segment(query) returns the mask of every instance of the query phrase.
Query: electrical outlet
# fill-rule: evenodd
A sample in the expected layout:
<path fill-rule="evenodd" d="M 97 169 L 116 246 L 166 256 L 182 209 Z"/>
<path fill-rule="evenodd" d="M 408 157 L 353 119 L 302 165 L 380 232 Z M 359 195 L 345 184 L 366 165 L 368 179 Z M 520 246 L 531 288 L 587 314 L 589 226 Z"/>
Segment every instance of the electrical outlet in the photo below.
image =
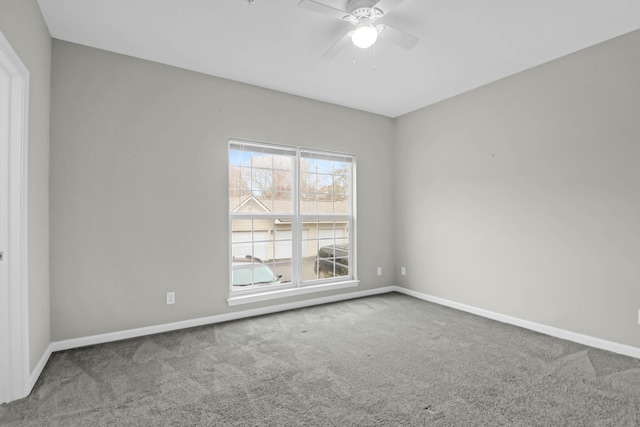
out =
<path fill-rule="evenodd" d="M 406 267 L 402 266 L 401 269 L 401 274 L 402 276 L 406 276 Z"/>
<path fill-rule="evenodd" d="M 166 305 L 175 304 L 175 292 L 167 292 L 166 297 Z"/>
<path fill-rule="evenodd" d="M 382 267 L 378 267 L 377 270 L 377 274 L 378 276 L 382 276 Z"/>

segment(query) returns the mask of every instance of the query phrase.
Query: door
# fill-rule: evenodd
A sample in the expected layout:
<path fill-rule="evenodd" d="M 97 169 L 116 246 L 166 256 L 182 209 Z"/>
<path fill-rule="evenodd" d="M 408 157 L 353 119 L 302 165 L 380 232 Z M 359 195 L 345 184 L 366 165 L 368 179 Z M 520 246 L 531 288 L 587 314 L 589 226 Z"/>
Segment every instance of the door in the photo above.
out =
<path fill-rule="evenodd" d="M 0 404 L 25 397 L 31 392 L 27 320 L 28 316 L 27 293 L 27 250 L 26 246 L 27 202 L 26 167 L 27 163 L 28 91 L 29 73 L 1 31 L 0 33 L 0 252 L 2 256 L 0 263 Z"/>
<path fill-rule="evenodd" d="M 8 161 L 9 153 L 8 148 L 9 98 L 9 78 L 4 69 L 0 66 L 0 403 L 8 401 L 10 393 L 10 375 L 9 371 L 10 359 L 9 336 L 10 332 L 9 327 L 10 323 L 9 312 L 4 308 L 9 306 L 9 292 L 8 267 L 5 259 L 7 255 L 6 250 L 8 246 L 8 217 L 9 213 L 8 204 Z"/>

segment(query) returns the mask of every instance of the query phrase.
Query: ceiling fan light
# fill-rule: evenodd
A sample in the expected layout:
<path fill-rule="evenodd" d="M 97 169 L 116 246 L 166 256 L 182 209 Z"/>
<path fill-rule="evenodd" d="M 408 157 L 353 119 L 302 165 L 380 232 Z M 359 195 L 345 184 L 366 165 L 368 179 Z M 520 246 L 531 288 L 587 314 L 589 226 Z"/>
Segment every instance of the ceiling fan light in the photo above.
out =
<path fill-rule="evenodd" d="M 352 33 L 352 41 L 355 46 L 361 48 L 365 49 L 371 46 L 375 43 L 377 39 L 378 33 L 377 29 L 372 26 L 369 19 L 363 17 L 359 23 L 356 30 Z"/>

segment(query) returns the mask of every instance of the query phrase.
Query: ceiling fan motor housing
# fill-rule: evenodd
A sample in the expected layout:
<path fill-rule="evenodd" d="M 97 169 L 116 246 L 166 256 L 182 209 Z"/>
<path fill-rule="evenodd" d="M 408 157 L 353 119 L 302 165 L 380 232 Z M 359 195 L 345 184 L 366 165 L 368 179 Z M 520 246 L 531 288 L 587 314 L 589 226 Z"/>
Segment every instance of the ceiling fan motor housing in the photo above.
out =
<path fill-rule="evenodd" d="M 380 0 L 349 0 L 347 6 L 347 10 L 350 15 L 344 19 L 356 23 L 362 18 L 368 18 L 372 21 L 381 17 L 384 13 L 383 11 L 374 7 L 378 2 Z"/>

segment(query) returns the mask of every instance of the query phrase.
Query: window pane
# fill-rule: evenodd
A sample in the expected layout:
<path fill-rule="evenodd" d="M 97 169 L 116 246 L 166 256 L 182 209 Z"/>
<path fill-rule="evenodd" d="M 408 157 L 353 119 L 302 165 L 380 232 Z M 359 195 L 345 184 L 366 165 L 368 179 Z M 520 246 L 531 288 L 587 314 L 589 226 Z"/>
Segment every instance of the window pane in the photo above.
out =
<path fill-rule="evenodd" d="M 241 213 L 251 213 L 253 209 L 254 202 L 251 191 L 245 190 L 241 190 L 236 197 L 235 193 L 230 192 L 229 207 L 230 205 L 230 212 Z"/>
<path fill-rule="evenodd" d="M 281 155 L 273 155 L 273 169 L 276 170 L 286 171 L 291 172 L 293 165 L 293 159 L 291 156 Z"/>
<path fill-rule="evenodd" d="M 300 177 L 300 202 L 301 214 L 347 214 L 351 213 L 350 186 L 350 176 L 352 167 L 350 162 L 308 158 L 303 157 L 300 161 L 301 172 Z"/>
<path fill-rule="evenodd" d="M 307 195 L 311 192 L 315 192 L 317 191 L 315 179 L 312 179 L 313 174 L 307 173 L 301 173 L 300 178 L 300 191 L 301 195 Z"/>
<path fill-rule="evenodd" d="M 239 149 L 230 148 L 229 155 L 230 166 L 229 177 L 230 212 L 240 212 L 256 214 L 284 213 L 289 214 L 293 213 L 292 196 L 293 163 L 294 159 L 291 154 L 276 154 L 283 151 L 268 147 L 255 147 L 256 151 L 243 151 L 253 148 L 239 144 L 230 145 Z"/>
<path fill-rule="evenodd" d="M 292 244 L 291 221 L 287 222 L 270 219 L 233 219 L 231 235 L 232 259 L 232 280 L 233 288 L 237 290 L 253 287 L 275 286 L 292 282 Z"/>
<path fill-rule="evenodd" d="M 275 230 L 273 242 L 273 259 L 270 261 L 273 271 L 282 276 L 281 279 L 281 283 L 288 283 L 292 281 L 292 266 L 293 248 L 291 222 L 285 223 L 274 221 L 274 230 Z"/>
<path fill-rule="evenodd" d="M 229 165 L 232 166 L 236 166 L 240 165 L 240 152 L 231 150 L 229 152 Z"/>
<path fill-rule="evenodd" d="M 302 243 L 303 262 L 302 269 L 302 280 L 306 281 L 350 275 L 349 262 L 349 220 L 330 220 L 317 218 L 313 220 L 304 220 L 303 225 L 303 233 L 306 229 L 308 238 L 303 234 Z"/>
<path fill-rule="evenodd" d="M 314 214 L 318 213 L 317 201 L 316 197 L 317 197 L 315 193 L 311 193 L 306 197 L 302 197 L 302 200 L 300 202 L 300 210 L 302 214 Z"/>
<path fill-rule="evenodd" d="M 241 185 L 242 180 L 241 179 L 241 171 L 240 167 L 234 166 L 229 167 L 229 187 L 230 193 L 236 191 L 234 192 L 239 192 Z"/>
<path fill-rule="evenodd" d="M 232 257 L 234 261 L 236 260 L 258 258 L 268 256 L 267 252 L 256 242 L 254 240 L 264 239 L 265 236 L 261 235 L 261 231 L 258 229 L 254 237 L 253 220 L 251 219 L 243 220 L 232 220 L 232 227 L 231 239 L 232 247 Z"/>

